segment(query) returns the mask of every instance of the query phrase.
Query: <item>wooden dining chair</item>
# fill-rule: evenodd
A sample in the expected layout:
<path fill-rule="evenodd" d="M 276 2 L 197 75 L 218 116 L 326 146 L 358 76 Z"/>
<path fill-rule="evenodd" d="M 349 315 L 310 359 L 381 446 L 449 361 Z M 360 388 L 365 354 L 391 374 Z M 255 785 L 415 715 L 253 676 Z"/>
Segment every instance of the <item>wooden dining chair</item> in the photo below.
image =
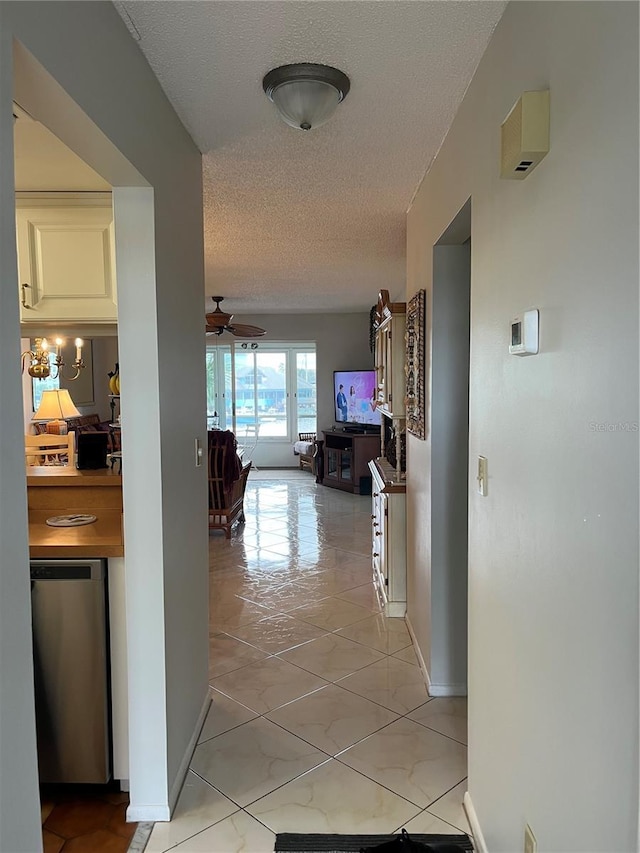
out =
<path fill-rule="evenodd" d="M 231 529 L 235 522 L 244 523 L 244 513 L 243 504 L 248 475 L 251 467 L 251 462 L 243 464 L 238 457 L 235 437 L 231 431 L 208 431 L 208 475 L 209 497 L 209 530 L 223 530 L 227 539 L 231 537 Z"/>
<path fill-rule="evenodd" d="M 46 434 L 36 435 L 25 434 L 25 457 L 27 466 L 42 465 L 68 465 L 74 463 L 75 445 L 75 433 L 71 432 L 65 435 Z"/>

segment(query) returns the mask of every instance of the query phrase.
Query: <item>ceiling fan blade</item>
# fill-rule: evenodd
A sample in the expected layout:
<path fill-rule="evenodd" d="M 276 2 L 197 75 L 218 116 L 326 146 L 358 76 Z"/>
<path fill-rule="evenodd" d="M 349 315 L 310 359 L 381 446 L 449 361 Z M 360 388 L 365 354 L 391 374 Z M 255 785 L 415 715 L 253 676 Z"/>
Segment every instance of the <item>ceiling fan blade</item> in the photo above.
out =
<path fill-rule="evenodd" d="M 266 334 L 266 330 L 256 326 L 241 324 L 234 324 L 226 327 L 226 330 L 235 336 L 249 338 L 262 336 Z"/>

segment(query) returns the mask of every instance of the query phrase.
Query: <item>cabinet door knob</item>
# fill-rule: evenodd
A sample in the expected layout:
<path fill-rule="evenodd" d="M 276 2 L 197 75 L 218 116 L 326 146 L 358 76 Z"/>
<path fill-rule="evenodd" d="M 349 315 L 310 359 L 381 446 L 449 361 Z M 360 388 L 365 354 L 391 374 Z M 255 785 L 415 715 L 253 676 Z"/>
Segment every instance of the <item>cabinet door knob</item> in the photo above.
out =
<path fill-rule="evenodd" d="M 378 536 L 382 535 L 381 534 L 381 532 L 379 531 L 375 531 L 375 535 Z"/>
<path fill-rule="evenodd" d="M 371 516 L 372 521 L 373 520 L 377 517 L 373 514 Z"/>
<path fill-rule="evenodd" d="M 375 552 L 373 552 L 373 557 L 376 558 L 380 556 L 379 553 Z"/>
<path fill-rule="evenodd" d="M 375 498 L 379 497 L 379 493 L 373 493 L 373 497 Z"/>

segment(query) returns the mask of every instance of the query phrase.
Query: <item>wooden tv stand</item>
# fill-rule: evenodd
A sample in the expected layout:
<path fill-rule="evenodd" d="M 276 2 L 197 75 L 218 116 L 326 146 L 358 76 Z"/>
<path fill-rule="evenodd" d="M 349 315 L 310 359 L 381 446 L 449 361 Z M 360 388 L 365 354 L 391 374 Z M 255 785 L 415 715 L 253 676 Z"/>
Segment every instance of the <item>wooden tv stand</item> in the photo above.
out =
<path fill-rule="evenodd" d="M 369 461 L 379 456 L 380 446 L 380 434 L 347 432 L 337 429 L 324 431 L 324 464 L 323 485 L 344 490 L 357 494 L 371 494 L 371 473 L 368 466 Z"/>

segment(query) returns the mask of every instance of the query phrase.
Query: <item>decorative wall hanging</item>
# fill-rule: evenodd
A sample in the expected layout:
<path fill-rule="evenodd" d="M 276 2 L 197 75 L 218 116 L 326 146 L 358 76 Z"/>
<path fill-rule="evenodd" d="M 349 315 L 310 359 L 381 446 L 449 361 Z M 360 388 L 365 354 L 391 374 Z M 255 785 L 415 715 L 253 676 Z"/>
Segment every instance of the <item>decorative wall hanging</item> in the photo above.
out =
<path fill-rule="evenodd" d="M 426 293 L 424 289 L 417 292 L 410 300 L 407 306 L 406 329 L 406 428 L 412 434 L 421 439 L 426 438 L 425 422 L 425 315 Z"/>

